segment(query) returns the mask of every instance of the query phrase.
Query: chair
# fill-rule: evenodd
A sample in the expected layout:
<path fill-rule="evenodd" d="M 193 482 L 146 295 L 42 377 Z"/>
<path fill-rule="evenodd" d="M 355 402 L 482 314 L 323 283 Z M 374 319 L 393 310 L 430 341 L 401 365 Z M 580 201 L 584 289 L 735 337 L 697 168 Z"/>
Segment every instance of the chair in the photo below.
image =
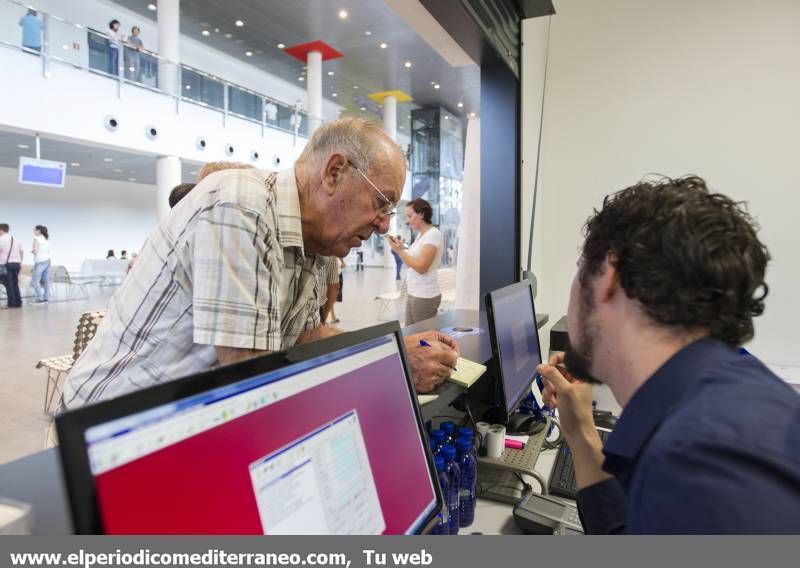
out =
<path fill-rule="evenodd" d="M 56 284 L 64 284 L 66 291 L 66 296 L 64 300 L 89 299 L 88 285 L 84 282 L 76 282 L 71 276 L 68 270 L 63 266 L 59 265 L 51 267 L 50 274 L 50 281 L 52 292 L 57 291 Z"/>
<path fill-rule="evenodd" d="M 105 316 L 105 310 L 84 312 L 80 317 L 76 331 L 72 353 L 43 359 L 37 362 L 36 368 L 43 368 L 47 370 L 45 389 L 44 406 L 43 410 L 45 414 L 51 414 L 54 410 L 54 403 L 58 403 L 63 389 L 63 380 L 71 369 L 74 363 L 85 349 L 89 342 L 95 335 L 98 327 Z"/>
<path fill-rule="evenodd" d="M 377 315 L 378 320 L 384 312 L 388 313 L 393 303 L 400 301 L 407 297 L 407 288 L 406 281 L 403 279 L 400 289 L 384 293 L 378 295 L 373 299 L 380 301 L 379 309 Z"/>

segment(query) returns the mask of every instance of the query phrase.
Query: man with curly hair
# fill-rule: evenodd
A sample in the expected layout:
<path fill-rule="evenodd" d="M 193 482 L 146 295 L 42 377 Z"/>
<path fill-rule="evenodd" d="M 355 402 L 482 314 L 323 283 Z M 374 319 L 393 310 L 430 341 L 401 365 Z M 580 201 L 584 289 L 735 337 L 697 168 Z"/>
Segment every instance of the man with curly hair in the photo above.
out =
<path fill-rule="evenodd" d="M 569 349 L 538 368 L 545 381 L 545 403 L 558 409 L 561 425 L 573 455 L 581 516 L 587 533 L 800 533 L 800 396 L 756 358 L 739 347 L 754 336 L 752 318 L 763 313 L 767 287 L 764 279 L 769 253 L 757 236 L 757 226 L 742 206 L 723 195 L 710 192 L 701 178 L 646 180 L 610 196 L 586 223 L 584 245 L 571 291 L 568 312 Z M 593 425 L 591 382 L 607 384 L 624 411 L 604 447 Z"/>

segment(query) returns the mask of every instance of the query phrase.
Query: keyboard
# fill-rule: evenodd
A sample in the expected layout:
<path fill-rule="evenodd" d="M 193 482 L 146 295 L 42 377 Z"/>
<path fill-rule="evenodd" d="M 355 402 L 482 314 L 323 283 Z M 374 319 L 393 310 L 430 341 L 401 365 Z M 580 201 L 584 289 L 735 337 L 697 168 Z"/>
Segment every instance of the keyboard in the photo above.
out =
<path fill-rule="evenodd" d="M 549 482 L 549 494 L 575 499 L 577 494 L 573 457 L 568 445 L 564 442 L 562 443 L 555 461 Z M 604 444 L 610 432 L 606 430 L 596 429 L 599 435 Z"/>

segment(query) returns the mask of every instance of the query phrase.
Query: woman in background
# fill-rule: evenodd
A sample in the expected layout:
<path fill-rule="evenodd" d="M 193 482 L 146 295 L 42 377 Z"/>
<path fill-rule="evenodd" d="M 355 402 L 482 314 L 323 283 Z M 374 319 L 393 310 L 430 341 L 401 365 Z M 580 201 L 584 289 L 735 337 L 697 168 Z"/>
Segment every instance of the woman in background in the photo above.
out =
<path fill-rule="evenodd" d="M 417 198 L 406 205 L 406 213 L 409 226 L 421 234 L 406 252 L 402 238 L 396 237 L 389 237 L 390 246 L 408 268 L 406 279 L 408 298 L 406 306 L 405 324 L 409 325 L 436 316 L 441 300 L 441 295 L 437 278 L 437 271 L 441 262 L 443 243 L 441 232 L 431 224 L 433 211 L 431 205 L 425 199 Z"/>
<path fill-rule="evenodd" d="M 49 301 L 49 271 L 51 263 L 51 255 L 50 250 L 49 235 L 47 227 L 42 225 L 37 225 L 34 230 L 34 237 L 32 251 L 34 258 L 34 266 L 31 278 L 31 283 L 36 295 L 35 303 L 44 303 Z"/>

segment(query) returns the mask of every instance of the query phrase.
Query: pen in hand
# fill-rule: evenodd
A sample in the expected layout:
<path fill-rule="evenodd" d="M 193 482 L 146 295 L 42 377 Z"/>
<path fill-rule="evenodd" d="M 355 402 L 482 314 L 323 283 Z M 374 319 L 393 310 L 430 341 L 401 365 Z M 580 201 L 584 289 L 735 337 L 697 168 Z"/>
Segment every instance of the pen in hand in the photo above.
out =
<path fill-rule="evenodd" d="M 423 347 L 431 347 L 430 343 L 423 339 L 422 338 L 419 342 L 419 345 Z M 455 367 L 450 367 L 454 370 L 452 371 L 457 371 L 459 370 Z"/>

